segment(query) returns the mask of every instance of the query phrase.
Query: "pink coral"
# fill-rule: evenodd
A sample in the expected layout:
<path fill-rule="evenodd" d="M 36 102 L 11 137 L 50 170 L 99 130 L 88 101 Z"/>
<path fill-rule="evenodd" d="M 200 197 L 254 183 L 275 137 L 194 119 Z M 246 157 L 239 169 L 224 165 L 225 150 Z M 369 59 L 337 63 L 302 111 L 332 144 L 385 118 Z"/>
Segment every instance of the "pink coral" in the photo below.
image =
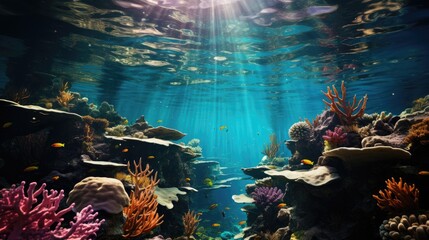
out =
<path fill-rule="evenodd" d="M 54 190 L 49 191 L 45 189 L 46 184 L 42 184 L 40 188 L 36 189 L 37 182 L 31 182 L 25 194 L 25 183 L 24 181 L 18 186 L 13 185 L 8 189 L 4 189 L 0 190 L 0 217 L 0 238 L 5 239 L 77 239 L 90 239 L 96 232 L 104 221 L 94 220 L 98 213 L 93 213 L 92 207 L 88 206 L 76 215 L 75 222 L 70 222 L 71 228 L 68 229 L 60 227 L 63 220 L 62 216 L 71 211 L 73 204 L 67 208 L 57 211 L 64 194 L 63 189 L 59 192 Z M 56 223 L 55 229 L 51 230 L 51 226 Z M 39 204 L 37 198 L 43 196 Z"/>
<path fill-rule="evenodd" d="M 345 144 L 347 140 L 347 133 L 343 132 L 343 129 L 340 127 L 335 127 L 334 131 L 328 130 L 324 133 L 326 134 L 321 137 L 325 140 L 328 141 L 331 145 L 335 146 L 339 146 Z"/>

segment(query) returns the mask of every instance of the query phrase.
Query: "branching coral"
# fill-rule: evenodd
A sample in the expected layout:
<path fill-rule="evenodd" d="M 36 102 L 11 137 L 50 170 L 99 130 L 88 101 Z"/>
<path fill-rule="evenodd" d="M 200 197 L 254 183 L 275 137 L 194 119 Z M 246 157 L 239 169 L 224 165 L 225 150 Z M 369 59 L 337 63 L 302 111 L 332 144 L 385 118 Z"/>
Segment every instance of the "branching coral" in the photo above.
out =
<path fill-rule="evenodd" d="M 71 227 L 67 229 L 60 226 L 63 220 L 62 216 L 71 211 L 74 204 L 62 210 L 58 211 L 59 206 L 61 201 L 64 196 L 63 190 L 59 191 L 51 190 L 50 193 L 45 188 L 47 184 L 43 184 L 40 188 L 36 189 L 37 182 L 30 183 L 26 193 L 24 189 L 26 183 L 23 181 L 19 187 L 14 185 L 9 189 L 4 189 L 0 190 L 0 239 L 39 239 L 43 240 L 52 239 L 88 239 L 94 237 L 100 226 L 105 221 L 96 219 L 97 213 L 94 213 L 90 204 L 77 213 L 75 218 L 75 222 L 70 222 Z M 38 204 L 38 199 L 42 196 L 41 200 Z"/>
<path fill-rule="evenodd" d="M 200 221 L 199 216 L 192 211 L 188 210 L 188 211 L 182 218 L 183 223 L 184 227 L 184 236 L 188 237 L 187 238 L 187 239 L 191 239 L 192 234 L 196 231 L 199 221 Z"/>
<path fill-rule="evenodd" d="M 373 195 L 373 197 L 377 202 L 377 206 L 381 209 L 393 213 L 403 213 L 411 211 L 418 209 L 419 190 L 415 186 L 414 184 L 410 185 L 406 183 L 401 179 L 397 183 L 393 177 L 392 180 L 387 180 L 385 181 L 387 188 L 379 191 L 379 195 Z"/>
<path fill-rule="evenodd" d="M 157 197 L 155 194 L 155 188 L 159 181 L 157 178 L 157 172 L 154 176 L 150 176 L 154 170 L 150 170 L 148 163 L 145 169 L 142 168 L 141 159 L 140 159 L 138 164 L 134 162 L 135 171 L 133 173 L 128 162 L 128 170 L 131 176 L 132 183 L 134 184 L 134 191 L 132 191 L 130 198 L 131 199 L 130 206 L 124 209 L 124 214 L 126 217 L 126 221 L 123 227 L 124 232 L 123 236 L 127 238 L 139 236 L 150 231 L 161 224 L 162 222 L 163 215 L 159 216 L 157 212 L 157 205 L 158 207 Z"/>
<path fill-rule="evenodd" d="M 341 97 L 333 84 L 331 89 L 328 85 L 326 93 L 322 91 L 323 94 L 328 98 L 330 102 L 323 100 L 324 103 L 329 107 L 330 107 L 330 111 L 334 112 L 339 118 L 342 124 L 348 125 L 352 125 L 355 121 L 359 117 L 363 116 L 366 106 L 367 100 L 367 94 L 356 104 L 356 94 L 353 98 L 352 104 L 346 101 L 347 92 L 345 86 L 344 81 L 342 81 L 341 88 Z"/>
<path fill-rule="evenodd" d="M 282 200 L 284 194 L 281 190 L 276 187 L 257 187 L 251 194 L 252 198 L 255 200 L 255 204 L 258 206 L 265 208 L 265 207 L 274 205 Z"/>
<path fill-rule="evenodd" d="M 70 101 L 74 99 L 74 95 L 69 91 L 68 92 L 69 87 L 68 82 L 67 82 L 63 84 L 59 92 L 59 95 L 57 96 L 57 100 L 60 105 L 64 107 L 68 108 L 69 106 Z"/>
<path fill-rule="evenodd" d="M 346 143 L 347 139 L 347 133 L 343 132 L 342 128 L 340 127 L 335 127 L 334 131 L 328 130 L 324 133 L 326 134 L 321 137 L 325 140 L 325 151 L 333 149 L 338 147 Z"/>
<path fill-rule="evenodd" d="M 269 159 L 274 159 L 274 157 L 276 157 L 278 151 L 280 146 L 280 144 L 278 144 L 276 135 L 274 133 L 270 135 L 270 145 L 264 145 L 264 148 L 262 154 L 266 155 Z"/>

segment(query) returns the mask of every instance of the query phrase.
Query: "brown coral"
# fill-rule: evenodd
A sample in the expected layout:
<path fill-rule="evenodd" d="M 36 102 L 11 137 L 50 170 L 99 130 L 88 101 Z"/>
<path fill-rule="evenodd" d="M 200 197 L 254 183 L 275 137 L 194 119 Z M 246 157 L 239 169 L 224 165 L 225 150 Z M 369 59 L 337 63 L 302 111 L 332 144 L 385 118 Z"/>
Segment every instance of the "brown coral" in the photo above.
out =
<path fill-rule="evenodd" d="M 264 145 L 264 148 L 262 154 L 266 155 L 269 159 L 274 159 L 272 158 L 276 157 L 278 151 L 280 146 L 277 141 L 276 135 L 274 133 L 270 135 L 270 145 Z"/>
<path fill-rule="evenodd" d="M 184 236 L 188 237 L 187 238 L 187 239 L 191 239 L 192 234 L 196 231 L 199 221 L 200 221 L 199 216 L 200 215 L 194 214 L 194 212 L 189 210 L 188 211 L 182 218 L 183 223 L 184 227 Z"/>
<path fill-rule="evenodd" d="M 429 117 L 423 120 L 423 121 L 413 124 L 410 129 L 407 136 L 405 137 L 404 142 L 408 144 L 410 144 L 414 147 L 420 145 L 429 145 Z"/>
<path fill-rule="evenodd" d="M 63 84 L 59 92 L 59 94 L 57 97 L 57 102 L 62 106 L 68 108 L 69 106 L 70 101 L 74 99 L 74 95 L 69 91 L 68 92 L 69 86 L 68 82 L 67 82 Z"/>
<path fill-rule="evenodd" d="M 322 91 L 322 93 L 331 101 L 322 100 L 326 105 L 330 107 L 330 111 L 334 112 L 339 118 L 342 124 L 348 125 L 352 125 L 356 119 L 363 116 L 366 107 L 367 99 L 368 99 L 366 94 L 356 105 L 356 94 L 353 98 L 352 104 L 346 101 L 346 97 L 347 93 L 344 81 L 342 81 L 341 88 L 341 98 L 338 92 L 334 85 L 332 85 L 332 91 L 328 85 L 326 93 Z"/>
<path fill-rule="evenodd" d="M 379 195 L 373 195 L 373 198 L 377 200 L 377 206 L 381 209 L 393 213 L 403 213 L 419 209 L 418 208 L 419 191 L 414 184 L 410 185 L 406 183 L 401 179 L 397 183 L 393 177 L 392 180 L 387 180 L 385 181 L 387 188 L 379 191 Z"/>
<path fill-rule="evenodd" d="M 150 170 L 148 163 L 145 169 L 142 168 L 141 159 L 140 159 L 138 164 L 134 161 L 135 172 L 131 171 L 129 162 L 128 165 L 128 170 L 135 188 L 131 193 L 131 199 L 130 206 L 124 209 L 124 214 L 126 217 L 126 221 L 123 227 L 124 234 L 123 236 L 127 238 L 139 236 L 150 231 L 161 224 L 162 222 L 163 215 L 160 216 L 157 212 L 157 205 L 158 207 L 157 197 L 155 194 L 155 188 L 159 181 L 156 179 L 157 174 L 155 172 L 155 176 L 150 176 L 154 170 Z"/>

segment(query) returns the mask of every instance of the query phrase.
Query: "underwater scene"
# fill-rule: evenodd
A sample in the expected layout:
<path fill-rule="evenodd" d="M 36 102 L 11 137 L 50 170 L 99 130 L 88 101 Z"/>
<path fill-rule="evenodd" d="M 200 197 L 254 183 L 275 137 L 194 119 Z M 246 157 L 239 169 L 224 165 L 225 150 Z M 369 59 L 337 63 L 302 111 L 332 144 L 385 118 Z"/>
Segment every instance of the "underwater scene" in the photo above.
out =
<path fill-rule="evenodd" d="M 0 240 L 102 239 L 203 240 L 370 240 L 374 239 L 415 240 L 429 239 L 429 1 L 423 0 L 85 0 L 0 0 Z"/>

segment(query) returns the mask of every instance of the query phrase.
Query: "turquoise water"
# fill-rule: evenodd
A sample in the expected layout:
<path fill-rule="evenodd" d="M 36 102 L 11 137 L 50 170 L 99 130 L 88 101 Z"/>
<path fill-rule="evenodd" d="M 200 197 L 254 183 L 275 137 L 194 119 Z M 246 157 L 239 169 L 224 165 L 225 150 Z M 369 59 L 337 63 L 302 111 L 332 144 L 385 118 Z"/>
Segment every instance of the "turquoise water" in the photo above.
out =
<path fill-rule="evenodd" d="M 324 108 L 322 91 L 334 84 L 338 87 L 345 80 L 350 97 L 355 94 L 359 98 L 368 93 L 367 113 L 385 111 L 397 114 L 411 106 L 413 100 L 429 94 L 429 7 L 427 1 L 322 1 L 318 2 L 296 1 L 289 12 L 316 5 L 338 5 L 338 9 L 331 13 L 301 19 L 297 21 L 280 21 L 268 26 L 262 26 L 242 17 L 255 15 L 263 9 L 274 5 L 275 1 L 261 1 L 242 0 L 202 9 L 195 9 L 182 5 L 154 6 L 151 1 L 134 1 L 144 9 L 122 7 L 109 1 L 20 1 L 20 5 L 11 0 L 0 2 L 0 83 L 3 88 L 12 80 L 28 84 L 40 78 L 58 78 L 71 83 L 71 91 L 78 92 L 95 104 L 107 101 L 115 106 L 118 113 L 132 122 L 142 115 L 154 126 L 161 125 L 180 130 L 188 135 L 180 141 L 186 142 L 193 138 L 200 138 L 204 157 L 218 160 L 228 173 L 241 176 L 240 168 L 257 165 L 261 159 L 263 144 L 268 143 L 270 134 L 275 133 L 280 141 L 288 140 L 287 131 L 292 124 L 306 118 L 313 120 Z M 241 192 L 246 181 L 235 182 L 231 188 L 212 195 L 213 201 L 231 206 L 230 196 Z M 290 156 L 290 152 L 282 144 L 279 155 Z"/>

